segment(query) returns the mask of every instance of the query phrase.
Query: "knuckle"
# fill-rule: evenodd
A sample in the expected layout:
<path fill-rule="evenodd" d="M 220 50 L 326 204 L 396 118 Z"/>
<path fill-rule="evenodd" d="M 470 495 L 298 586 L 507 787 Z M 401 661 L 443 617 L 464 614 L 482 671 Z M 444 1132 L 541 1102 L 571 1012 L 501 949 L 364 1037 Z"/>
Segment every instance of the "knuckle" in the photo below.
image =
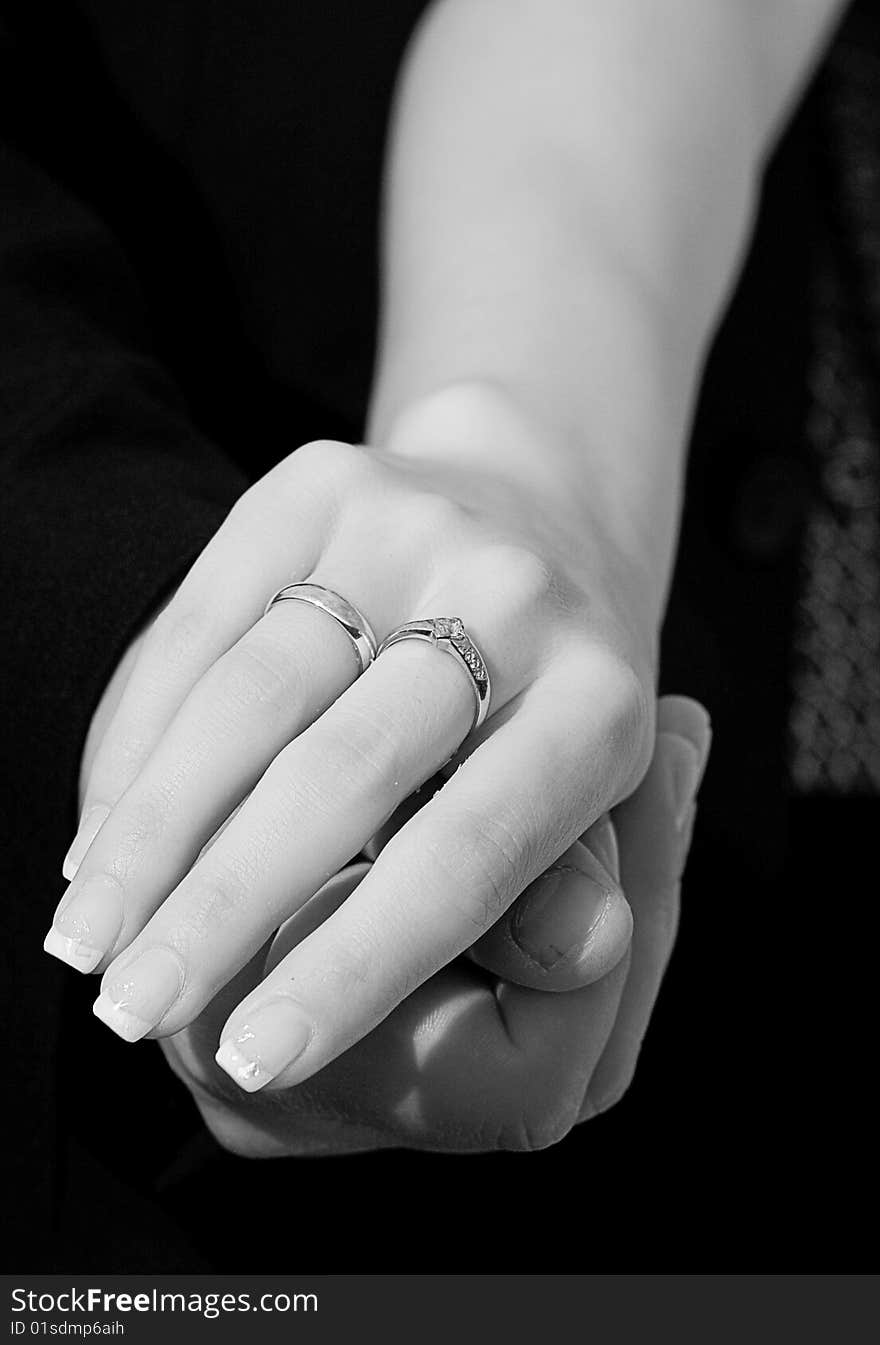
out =
<path fill-rule="evenodd" d="M 267 500 L 280 493 L 284 502 L 292 498 L 298 504 L 302 502 L 304 491 L 319 501 L 334 495 L 356 471 L 366 456 L 361 448 L 336 440 L 313 440 L 300 445 L 277 464 L 242 496 L 232 512 L 240 508 L 247 517 L 252 513 L 263 514 Z"/>
<path fill-rule="evenodd" d="M 620 760 L 629 766 L 628 780 L 633 784 L 643 776 L 649 765 L 653 747 L 653 721 L 652 710 L 653 700 L 635 669 L 628 663 L 621 660 L 619 689 L 614 703 L 613 722 L 615 736 L 620 745 Z"/>
<path fill-rule="evenodd" d="M 578 638 L 567 684 L 573 711 L 584 723 L 593 723 L 600 716 L 623 781 L 635 784 L 647 770 L 653 748 L 653 719 L 655 699 L 644 678 L 629 659 L 608 645 L 591 638 Z"/>
<path fill-rule="evenodd" d="M 108 806 L 117 803 L 125 789 L 136 777 L 144 762 L 149 750 L 149 738 L 145 726 L 132 718 L 126 718 L 122 723 L 113 725 L 113 734 L 107 734 L 95 759 L 90 782 L 90 795 Z"/>
<path fill-rule="evenodd" d="M 498 1147 L 511 1152 L 536 1152 L 552 1147 L 565 1139 L 577 1121 L 577 1112 L 567 1103 L 554 1106 L 543 1103 L 523 1112 L 513 1121 L 504 1126 L 499 1134 Z"/>
<path fill-rule="evenodd" d="M 363 787 L 365 770 L 370 784 L 394 785 L 401 779 L 406 767 L 404 745 L 401 741 L 399 728 L 386 709 L 376 704 L 338 709 L 332 730 L 321 744 L 322 753 L 330 769 L 331 778 L 343 777 Z"/>
<path fill-rule="evenodd" d="M 191 602 L 186 605 L 173 601 L 156 617 L 147 639 L 147 644 L 160 663 L 172 671 L 192 665 L 206 646 L 210 645 L 215 623 L 213 614 L 206 603 Z"/>
<path fill-rule="evenodd" d="M 421 842 L 423 860 L 434 874 L 434 882 L 440 889 L 439 895 L 458 913 L 482 930 L 495 922 L 525 884 L 528 866 L 528 848 L 521 841 L 518 828 L 512 827 L 501 818 L 457 810 L 454 815 L 434 817 Z"/>
<path fill-rule="evenodd" d="M 324 993 L 330 992 L 334 1003 L 344 1006 L 346 1019 L 354 1017 L 376 1021 L 391 1007 L 405 999 L 417 986 L 418 980 L 414 972 L 404 966 L 397 965 L 385 950 L 385 932 L 368 925 L 351 926 L 347 929 L 344 939 L 334 941 L 332 963 L 323 976 Z"/>
<path fill-rule="evenodd" d="M 360 1000 L 371 985 L 375 972 L 375 966 L 371 951 L 366 945 L 349 937 L 344 944 L 334 949 L 332 976 L 334 992 L 341 1002 L 349 1004 L 355 999 Z"/>
<path fill-rule="evenodd" d="M 496 544 L 483 555 L 482 562 L 484 572 L 497 582 L 502 584 L 515 617 L 546 609 L 565 611 L 572 605 L 566 582 L 556 566 L 545 557 L 529 547 L 516 543 L 505 542 Z"/>
<path fill-rule="evenodd" d="M 206 938 L 213 937 L 231 924 L 236 925 L 245 906 L 253 906 L 254 887 L 244 872 L 240 872 L 232 864 L 215 862 L 210 873 L 203 874 L 197 885 L 187 891 L 185 905 L 178 913 L 166 936 L 167 943 L 187 962 L 189 952 L 200 947 Z M 189 982 L 192 970 L 201 970 L 203 963 L 200 957 L 192 968 L 187 963 L 187 981 Z"/>
<path fill-rule="evenodd" d="M 403 529 L 408 538 L 414 538 L 421 547 L 434 540 L 444 541 L 455 538 L 459 534 L 466 517 L 463 505 L 447 496 L 425 490 L 407 493 L 402 505 L 403 513 Z"/>
<path fill-rule="evenodd" d="M 298 469 L 304 468 L 309 472 L 333 484 L 343 484 L 353 477 L 361 475 L 369 460 L 362 447 L 341 441 L 327 439 L 310 441 L 299 447 L 291 457 L 292 465 Z"/>
<path fill-rule="evenodd" d="M 124 881 L 137 866 L 145 853 L 152 853 L 165 836 L 173 806 L 173 787 L 165 787 L 160 784 L 143 790 L 139 789 L 135 798 L 127 800 L 118 820 L 114 822 L 115 840 L 113 858 L 110 865 L 110 871 L 120 882 Z"/>
<path fill-rule="evenodd" d="M 625 658 L 610 651 L 601 651 L 597 666 L 602 682 L 602 692 L 614 725 L 634 738 L 643 732 L 647 724 L 648 714 L 648 698 L 640 677 L 631 663 Z"/>
<path fill-rule="evenodd" d="M 283 649 L 270 640 L 253 636 L 224 657 L 219 663 L 216 673 L 217 684 L 215 688 L 222 702 L 236 710 L 245 710 L 254 707 L 276 710 L 286 708 L 297 699 L 301 689 L 295 663 Z"/>

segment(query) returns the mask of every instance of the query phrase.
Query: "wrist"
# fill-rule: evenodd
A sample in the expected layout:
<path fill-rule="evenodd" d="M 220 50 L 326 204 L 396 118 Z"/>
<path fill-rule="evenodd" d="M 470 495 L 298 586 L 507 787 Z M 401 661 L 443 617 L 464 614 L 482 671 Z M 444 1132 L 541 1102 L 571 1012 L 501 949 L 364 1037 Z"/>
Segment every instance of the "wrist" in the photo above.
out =
<path fill-rule="evenodd" d="M 449 383 L 404 404 L 380 437 L 369 440 L 377 451 L 428 470 L 437 478 L 464 475 L 474 494 L 515 496 L 526 515 L 544 514 L 558 539 L 569 533 L 577 545 L 590 534 L 605 551 L 613 550 L 632 574 L 644 601 L 650 624 L 659 626 L 672 562 L 678 515 L 678 474 L 673 453 L 667 462 L 667 471 L 653 486 L 653 508 L 645 507 L 645 483 L 633 469 L 631 452 L 614 452 L 606 439 L 543 413 L 523 390 L 495 380 L 474 379 Z M 650 447 L 655 450 L 662 431 L 655 426 Z"/>
<path fill-rule="evenodd" d="M 611 243 L 595 237 L 556 274 L 557 261 L 551 261 L 552 274 L 501 303 L 450 300 L 432 307 L 429 321 L 427 305 L 391 305 L 383 329 L 369 424 L 369 442 L 379 445 L 429 438 L 435 452 L 447 426 L 454 430 L 447 454 L 459 443 L 489 459 L 502 475 L 516 469 L 529 488 L 543 491 L 552 477 L 558 490 L 597 509 L 628 551 L 644 553 L 650 572 L 668 577 L 677 527 L 689 424 L 710 326 L 705 316 L 700 323 L 650 283 L 631 260 L 615 254 Z M 523 446 L 513 461 L 497 446 L 510 436 Z M 479 435 L 467 426 L 472 417 L 482 426 Z M 510 423 L 523 426 L 515 435 Z"/>
<path fill-rule="evenodd" d="M 576 474 L 574 444 L 566 443 L 564 434 L 537 411 L 521 388 L 495 377 L 473 377 L 443 381 L 401 401 L 384 425 L 373 415 L 367 442 L 373 446 L 399 458 L 420 459 L 475 470 L 489 469 L 502 480 L 519 481 L 529 489 L 541 489 L 561 475 Z"/>

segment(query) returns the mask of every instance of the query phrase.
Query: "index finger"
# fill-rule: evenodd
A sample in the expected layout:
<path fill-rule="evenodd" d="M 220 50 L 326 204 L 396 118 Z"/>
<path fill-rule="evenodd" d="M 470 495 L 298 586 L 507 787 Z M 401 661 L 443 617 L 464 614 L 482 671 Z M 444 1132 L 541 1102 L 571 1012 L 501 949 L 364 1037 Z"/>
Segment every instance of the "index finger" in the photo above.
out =
<path fill-rule="evenodd" d="M 278 576 L 307 575 L 317 554 L 329 490 L 328 473 L 314 470 L 315 457 L 308 444 L 296 452 L 296 484 L 291 458 L 284 461 L 237 501 L 224 522 L 127 655 L 131 663 L 110 713 L 102 716 L 100 739 L 92 744 L 78 831 L 64 859 L 63 876 L 71 881 L 112 808 L 137 776 L 162 734 L 197 681 L 261 615 L 267 594 L 277 587 Z M 308 492 L 310 508 L 303 508 L 303 495 Z M 294 518 L 290 502 L 295 497 L 298 507 Z M 255 534 L 260 537 L 260 547 L 252 546 Z"/>

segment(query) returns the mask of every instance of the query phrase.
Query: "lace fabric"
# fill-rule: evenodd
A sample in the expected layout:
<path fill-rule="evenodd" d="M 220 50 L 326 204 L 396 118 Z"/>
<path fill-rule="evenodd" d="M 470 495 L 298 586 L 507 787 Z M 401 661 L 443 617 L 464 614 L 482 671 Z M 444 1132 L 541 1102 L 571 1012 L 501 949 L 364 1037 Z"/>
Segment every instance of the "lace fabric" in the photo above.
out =
<path fill-rule="evenodd" d="M 833 47 L 819 86 L 822 132 L 819 143 L 824 243 L 818 248 L 813 290 L 812 354 L 805 439 L 816 485 L 804 532 L 799 593 L 795 614 L 789 744 L 790 778 L 797 794 L 880 794 L 880 396 L 880 52 L 875 23 L 857 5 Z"/>

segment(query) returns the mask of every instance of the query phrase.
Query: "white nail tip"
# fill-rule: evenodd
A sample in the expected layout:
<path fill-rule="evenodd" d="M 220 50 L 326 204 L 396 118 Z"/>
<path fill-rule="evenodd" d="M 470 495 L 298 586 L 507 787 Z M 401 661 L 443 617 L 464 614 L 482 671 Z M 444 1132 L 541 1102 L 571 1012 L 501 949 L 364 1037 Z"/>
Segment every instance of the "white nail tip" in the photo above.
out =
<path fill-rule="evenodd" d="M 73 853 L 73 849 L 76 842 L 74 842 L 64 859 L 62 866 L 62 876 L 69 882 L 73 880 L 79 867 L 79 860 L 74 859 Z"/>
<path fill-rule="evenodd" d="M 102 958 L 103 952 L 62 934 L 53 926 L 46 935 L 43 945 L 44 951 L 84 974 L 93 971 Z"/>
<path fill-rule="evenodd" d="M 110 813 L 110 809 L 104 805 L 95 804 L 91 807 L 81 820 L 77 833 L 67 852 L 62 865 L 62 875 L 69 881 L 73 880 L 85 855 Z"/>
<path fill-rule="evenodd" d="M 228 1039 L 222 1043 L 215 1056 L 216 1061 L 242 1089 L 248 1092 L 256 1092 L 274 1076 L 262 1066 L 259 1060 L 249 1060 L 237 1047 L 232 1039 Z"/>
<path fill-rule="evenodd" d="M 93 1005 L 93 1012 L 97 1018 L 124 1040 L 130 1043 L 136 1042 L 145 1036 L 154 1025 L 129 1011 L 123 1006 L 114 1001 L 103 991 Z"/>

